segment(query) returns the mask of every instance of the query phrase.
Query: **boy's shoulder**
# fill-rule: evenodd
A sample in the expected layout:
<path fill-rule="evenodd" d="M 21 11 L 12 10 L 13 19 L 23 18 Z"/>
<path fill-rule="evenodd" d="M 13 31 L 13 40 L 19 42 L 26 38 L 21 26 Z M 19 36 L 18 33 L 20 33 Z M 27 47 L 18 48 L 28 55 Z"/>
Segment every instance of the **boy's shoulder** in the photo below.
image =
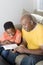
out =
<path fill-rule="evenodd" d="M 8 36 L 7 32 L 3 32 L 3 35 L 1 36 Z"/>
<path fill-rule="evenodd" d="M 16 29 L 17 34 L 18 33 L 20 33 L 22 32 L 18 29 Z"/>

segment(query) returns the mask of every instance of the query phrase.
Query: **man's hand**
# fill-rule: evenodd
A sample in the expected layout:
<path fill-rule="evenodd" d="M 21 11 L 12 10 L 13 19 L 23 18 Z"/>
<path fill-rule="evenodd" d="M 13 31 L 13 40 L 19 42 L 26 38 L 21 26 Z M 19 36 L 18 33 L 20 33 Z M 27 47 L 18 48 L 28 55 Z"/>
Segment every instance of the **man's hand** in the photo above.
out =
<path fill-rule="evenodd" d="M 11 50 L 13 49 L 9 50 L 13 53 L 16 53 L 16 49 Z"/>
<path fill-rule="evenodd" d="M 19 46 L 15 49 L 15 50 L 20 53 L 25 53 L 26 48 L 22 45 L 21 45 Z"/>

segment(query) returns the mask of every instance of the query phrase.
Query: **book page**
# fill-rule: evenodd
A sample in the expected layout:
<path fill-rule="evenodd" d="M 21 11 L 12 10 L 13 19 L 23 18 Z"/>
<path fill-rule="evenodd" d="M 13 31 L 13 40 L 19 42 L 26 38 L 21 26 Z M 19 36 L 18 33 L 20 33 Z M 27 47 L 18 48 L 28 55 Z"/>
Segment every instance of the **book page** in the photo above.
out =
<path fill-rule="evenodd" d="M 5 50 L 12 49 L 14 49 L 19 46 L 16 44 L 7 44 L 2 46 L 2 48 L 3 46 Z"/>

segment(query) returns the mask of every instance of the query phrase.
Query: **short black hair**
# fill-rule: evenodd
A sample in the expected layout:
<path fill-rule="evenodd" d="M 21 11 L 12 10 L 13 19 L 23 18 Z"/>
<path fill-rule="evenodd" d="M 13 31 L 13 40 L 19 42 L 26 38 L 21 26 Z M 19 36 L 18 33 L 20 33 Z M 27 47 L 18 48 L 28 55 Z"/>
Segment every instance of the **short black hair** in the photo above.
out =
<path fill-rule="evenodd" d="M 11 28 L 15 29 L 15 28 L 12 21 L 7 21 L 9 22 L 4 23 L 4 29 L 6 30 Z"/>

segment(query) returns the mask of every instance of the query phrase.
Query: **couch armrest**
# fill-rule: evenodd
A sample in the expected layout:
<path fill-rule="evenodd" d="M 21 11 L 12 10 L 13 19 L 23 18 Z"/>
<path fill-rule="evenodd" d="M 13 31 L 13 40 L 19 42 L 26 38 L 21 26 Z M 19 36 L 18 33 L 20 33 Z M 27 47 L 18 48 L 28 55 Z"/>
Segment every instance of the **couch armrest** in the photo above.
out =
<path fill-rule="evenodd" d="M 36 9 L 32 12 L 35 14 L 37 14 L 43 16 L 43 10 L 38 10 Z"/>

